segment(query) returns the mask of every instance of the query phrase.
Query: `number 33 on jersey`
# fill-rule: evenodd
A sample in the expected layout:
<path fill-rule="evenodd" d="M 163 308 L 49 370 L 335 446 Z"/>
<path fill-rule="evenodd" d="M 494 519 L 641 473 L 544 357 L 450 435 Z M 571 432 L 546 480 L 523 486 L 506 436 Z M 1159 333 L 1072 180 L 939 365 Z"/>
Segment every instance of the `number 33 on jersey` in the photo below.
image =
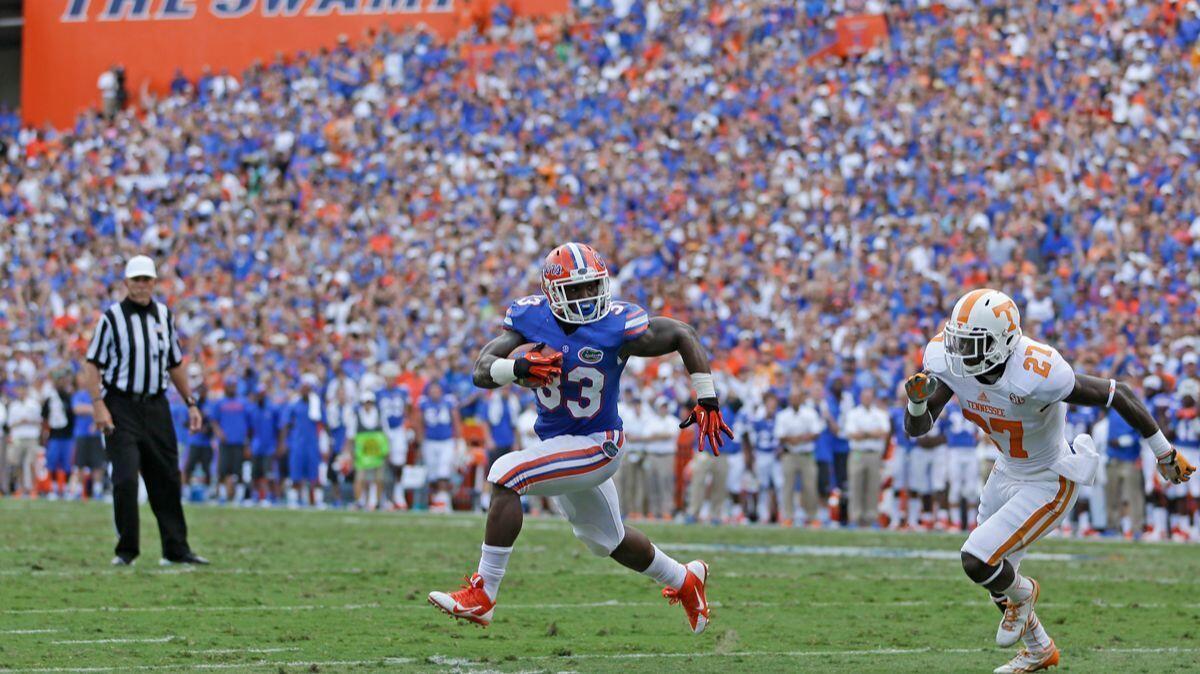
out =
<path fill-rule="evenodd" d="M 943 335 L 939 333 L 927 346 L 924 353 L 924 368 L 951 389 L 959 400 L 963 416 L 978 426 L 997 445 L 1014 474 L 1033 474 L 1049 467 L 1066 447 L 1065 428 L 1066 405 L 1062 402 L 1074 388 L 1075 376 L 1072 368 L 1055 349 L 1023 336 L 1019 337 L 1011 357 L 1007 359 L 1002 375 L 994 384 L 988 385 L 969 375 L 957 375 L 948 367 Z"/>
<path fill-rule="evenodd" d="M 621 346 L 648 330 L 649 316 L 641 306 L 615 301 L 608 315 L 597 321 L 580 325 L 568 335 L 556 319 L 543 295 L 522 297 L 511 304 L 504 319 L 504 327 L 521 335 L 529 342 L 541 342 L 563 353 L 563 375 L 553 385 L 537 389 L 538 417 L 534 430 L 541 439 L 563 435 L 581 435 L 623 429 L 617 410 L 620 377 L 626 362 L 620 358 Z"/>

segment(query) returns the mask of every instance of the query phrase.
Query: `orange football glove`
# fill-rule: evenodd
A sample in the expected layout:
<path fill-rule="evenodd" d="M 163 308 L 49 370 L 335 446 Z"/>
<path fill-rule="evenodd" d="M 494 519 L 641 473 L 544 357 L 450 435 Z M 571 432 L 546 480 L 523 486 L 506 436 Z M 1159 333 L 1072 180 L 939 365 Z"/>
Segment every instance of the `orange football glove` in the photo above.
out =
<path fill-rule="evenodd" d="M 562 375 L 562 368 L 563 354 L 556 350 L 543 352 L 544 344 L 539 344 L 535 348 L 515 359 L 514 368 L 514 373 L 518 379 L 531 383 L 536 386 L 546 386 Z"/>
<path fill-rule="evenodd" d="M 906 380 L 904 385 L 906 393 L 910 401 L 914 403 L 920 403 L 926 401 L 933 395 L 936 390 L 938 383 L 937 379 L 925 372 L 920 372 L 911 376 Z"/>
<path fill-rule="evenodd" d="M 698 451 L 704 451 L 704 440 L 708 440 L 709 446 L 714 456 L 719 456 L 724 441 L 721 437 L 722 432 L 731 439 L 735 436 L 729 426 L 723 421 L 718 402 L 716 398 L 705 398 L 699 400 L 692 410 L 690 416 L 678 426 L 682 429 L 694 424 L 698 425 Z"/>
<path fill-rule="evenodd" d="M 1157 464 L 1158 471 L 1163 478 L 1173 484 L 1180 484 L 1188 481 L 1190 477 L 1195 471 L 1196 467 L 1190 464 L 1185 457 L 1176 450 L 1172 449 L 1171 453 L 1159 460 Z"/>

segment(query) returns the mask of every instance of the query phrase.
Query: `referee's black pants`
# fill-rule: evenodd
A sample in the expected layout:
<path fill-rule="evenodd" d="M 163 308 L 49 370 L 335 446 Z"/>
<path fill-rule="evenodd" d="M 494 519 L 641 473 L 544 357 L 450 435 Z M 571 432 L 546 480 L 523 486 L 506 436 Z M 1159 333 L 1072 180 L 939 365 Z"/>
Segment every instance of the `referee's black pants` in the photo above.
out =
<path fill-rule="evenodd" d="M 147 489 L 149 501 L 158 523 L 164 559 L 175 560 L 182 558 L 190 552 L 187 540 L 187 529 L 181 502 L 181 479 L 175 433 L 168 402 L 165 395 L 142 399 L 111 392 L 105 398 L 105 403 L 112 415 L 115 429 L 106 439 L 106 451 L 112 466 L 114 516 L 118 537 L 115 553 L 128 560 L 139 556 L 138 474 L 140 470 Z"/>

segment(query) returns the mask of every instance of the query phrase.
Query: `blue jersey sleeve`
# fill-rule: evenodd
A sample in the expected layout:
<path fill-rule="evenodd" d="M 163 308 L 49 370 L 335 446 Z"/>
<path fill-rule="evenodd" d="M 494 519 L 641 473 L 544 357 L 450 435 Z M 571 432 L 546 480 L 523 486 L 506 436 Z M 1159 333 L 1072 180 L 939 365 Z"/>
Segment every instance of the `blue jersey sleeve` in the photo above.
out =
<path fill-rule="evenodd" d="M 545 296 L 531 295 L 514 300 L 510 305 L 503 320 L 503 327 L 523 335 L 531 339 L 530 335 L 536 331 L 536 324 L 543 321 L 549 310 Z"/>
<path fill-rule="evenodd" d="M 615 302 L 612 312 L 623 320 L 623 341 L 629 341 L 635 339 L 648 330 L 649 316 L 645 309 L 638 305 L 624 302 Z"/>

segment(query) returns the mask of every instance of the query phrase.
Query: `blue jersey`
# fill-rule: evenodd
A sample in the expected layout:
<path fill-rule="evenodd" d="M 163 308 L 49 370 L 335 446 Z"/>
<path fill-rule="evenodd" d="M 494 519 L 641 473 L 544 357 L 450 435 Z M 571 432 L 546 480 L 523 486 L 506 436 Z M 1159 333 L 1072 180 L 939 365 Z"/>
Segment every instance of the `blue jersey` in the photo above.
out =
<path fill-rule="evenodd" d="M 457 402 L 453 396 L 445 394 L 438 399 L 423 397 L 420 401 L 419 406 L 424 424 L 424 438 L 430 440 L 448 440 L 454 438 L 453 429 L 452 412 L 457 408 Z"/>
<path fill-rule="evenodd" d="M 755 417 L 748 426 L 754 448 L 757 452 L 774 453 L 779 449 L 779 442 L 775 432 L 775 420 L 764 412 Z"/>
<path fill-rule="evenodd" d="M 515 425 L 516 419 L 519 414 L 519 407 L 515 399 L 505 394 L 495 392 L 483 401 L 482 405 L 494 445 L 498 448 L 505 448 L 512 447 L 515 441 Z"/>
<path fill-rule="evenodd" d="M 294 450 L 300 448 L 309 449 L 313 451 L 317 451 L 318 421 L 311 418 L 309 401 L 303 397 L 299 397 L 284 408 L 284 423 L 289 427 L 287 439 L 289 447 Z"/>
<path fill-rule="evenodd" d="M 644 309 L 634 304 L 614 301 L 610 313 L 598 321 L 576 326 L 568 335 L 554 316 L 545 298 L 537 295 L 518 299 L 510 305 L 504 320 L 505 327 L 522 335 L 528 342 L 543 343 L 563 353 L 562 376 L 552 385 L 536 390 L 538 414 L 534 431 L 542 440 L 563 435 L 583 435 L 622 429 L 622 422 L 618 414 L 619 380 L 626 363 L 620 356 L 621 346 L 648 330 L 649 317 Z"/>
<path fill-rule="evenodd" d="M 261 405 L 250 405 L 249 409 L 252 432 L 252 453 L 256 456 L 271 456 L 276 452 L 278 435 L 281 425 L 281 409 L 270 401 L 264 400 Z"/>
<path fill-rule="evenodd" d="M 75 423 L 73 431 L 73 437 L 78 438 L 94 436 L 99 435 L 95 428 L 93 415 L 90 413 L 83 413 L 75 412 Z M 92 403 L 91 396 L 87 391 L 79 390 L 74 393 L 71 399 L 71 406 L 86 405 L 90 406 Z"/>
<path fill-rule="evenodd" d="M 721 456 L 735 456 L 741 454 L 742 450 L 741 444 L 742 438 L 742 427 L 739 421 L 738 412 L 734 410 L 728 405 L 721 405 L 721 412 L 723 419 L 730 427 L 734 432 L 734 437 L 731 439 L 723 437 L 725 443 L 721 450 Z"/>
<path fill-rule="evenodd" d="M 1073 441 L 1076 436 L 1082 433 L 1089 433 L 1092 426 L 1096 421 L 1097 416 L 1095 410 L 1091 408 L 1075 406 L 1068 406 L 1065 418 L 1064 434 L 1068 442 Z"/>
<path fill-rule="evenodd" d="M 247 440 L 251 421 L 249 411 L 251 405 L 244 399 L 237 397 L 231 397 L 211 402 L 210 416 L 214 423 L 222 432 L 224 443 L 234 445 L 244 445 Z"/>
<path fill-rule="evenodd" d="M 1108 454 L 1110 458 L 1128 461 L 1136 461 L 1140 456 L 1140 433 L 1121 417 L 1117 410 L 1110 410 L 1107 415 L 1108 423 Z"/>
<path fill-rule="evenodd" d="M 956 402 L 951 401 L 944 408 L 939 421 L 940 430 L 945 438 L 948 447 L 956 449 L 975 449 L 977 445 L 976 426 L 963 416 L 961 408 Z"/>
<path fill-rule="evenodd" d="M 383 418 L 384 428 L 392 431 L 402 428 L 405 423 L 409 401 L 408 393 L 406 389 L 399 387 L 394 387 L 381 390 L 376 395 L 376 403 Z"/>
<path fill-rule="evenodd" d="M 900 430 L 893 435 L 897 447 L 905 451 L 913 449 L 916 445 L 914 440 L 903 430 L 906 411 L 905 407 L 897 407 L 891 409 L 891 419 L 893 428 Z"/>
<path fill-rule="evenodd" d="M 1170 419 L 1175 435 L 1174 444 L 1176 448 L 1195 451 L 1200 450 L 1200 417 L 1194 413 L 1196 409 L 1192 408 L 1191 412 L 1186 415 L 1182 414 L 1185 410 L 1181 409 L 1173 411 Z"/>

